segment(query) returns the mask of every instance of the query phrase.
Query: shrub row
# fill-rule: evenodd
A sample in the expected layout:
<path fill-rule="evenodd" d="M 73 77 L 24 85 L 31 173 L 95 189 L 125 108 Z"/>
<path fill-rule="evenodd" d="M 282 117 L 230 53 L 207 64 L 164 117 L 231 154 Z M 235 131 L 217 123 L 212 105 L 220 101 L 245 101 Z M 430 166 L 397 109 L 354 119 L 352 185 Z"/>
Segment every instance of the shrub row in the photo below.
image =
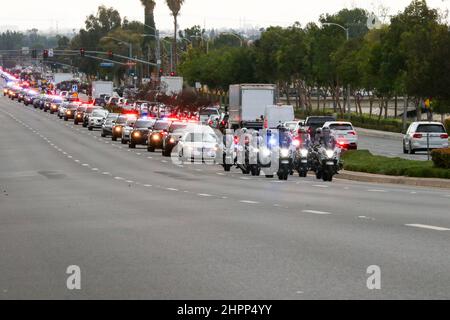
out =
<path fill-rule="evenodd" d="M 441 149 L 433 150 L 432 153 L 432 159 L 435 166 L 439 168 L 450 169 L 450 148 L 446 148 L 448 149 Z"/>

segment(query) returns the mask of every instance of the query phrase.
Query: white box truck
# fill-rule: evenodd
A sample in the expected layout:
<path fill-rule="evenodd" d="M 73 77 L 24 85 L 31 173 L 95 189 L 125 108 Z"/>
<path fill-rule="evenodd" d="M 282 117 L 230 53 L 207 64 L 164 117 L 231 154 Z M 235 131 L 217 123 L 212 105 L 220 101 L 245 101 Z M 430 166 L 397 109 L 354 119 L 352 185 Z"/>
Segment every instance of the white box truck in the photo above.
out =
<path fill-rule="evenodd" d="M 291 105 L 275 105 L 271 106 L 267 106 L 265 111 L 264 122 L 264 129 L 276 129 L 280 124 L 284 124 L 286 122 L 294 121 L 295 119 L 294 107 Z"/>
<path fill-rule="evenodd" d="M 237 84 L 235 85 L 230 85 L 229 95 L 230 101 L 229 110 L 229 119 L 230 127 L 234 129 L 242 128 L 244 127 L 254 129 L 262 129 L 264 124 L 264 119 L 266 107 L 276 105 L 276 95 L 277 87 L 273 84 Z"/>
<path fill-rule="evenodd" d="M 113 96 L 113 82 L 109 81 L 93 81 L 92 84 L 92 96 L 94 99 L 99 98 L 103 95 L 112 96 Z"/>
<path fill-rule="evenodd" d="M 184 81 L 183 77 L 174 77 L 164 76 L 162 77 L 161 78 L 161 92 L 167 95 L 175 95 L 181 93 L 183 89 L 183 85 Z"/>

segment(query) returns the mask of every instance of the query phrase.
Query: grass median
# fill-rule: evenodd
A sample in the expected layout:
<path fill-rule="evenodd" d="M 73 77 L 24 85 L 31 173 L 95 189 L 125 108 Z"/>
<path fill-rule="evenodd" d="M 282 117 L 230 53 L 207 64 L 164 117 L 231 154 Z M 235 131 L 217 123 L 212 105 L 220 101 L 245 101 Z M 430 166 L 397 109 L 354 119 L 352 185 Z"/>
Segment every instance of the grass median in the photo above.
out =
<path fill-rule="evenodd" d="M 410 160 L 399 158 L 392 158 L 372 155 L 368 150 L 360 150 L 358 151 L 349 151 L 342 155 L 344 163 L 344 169 L 350 171 L 378 174 L 393 176 L 400 176 L 426 178 L 435 178 L 450 179 L 450 169 L 444 169 L 435 167 L 432 161 L 422 161 Z"/>

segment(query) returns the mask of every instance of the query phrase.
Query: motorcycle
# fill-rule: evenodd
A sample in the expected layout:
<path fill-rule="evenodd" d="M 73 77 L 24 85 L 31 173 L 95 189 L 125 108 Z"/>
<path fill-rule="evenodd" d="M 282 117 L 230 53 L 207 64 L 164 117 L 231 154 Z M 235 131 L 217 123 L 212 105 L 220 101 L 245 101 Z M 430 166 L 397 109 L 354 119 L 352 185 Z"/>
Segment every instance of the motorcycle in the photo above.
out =
<path fill-rule="evenodd" d="M 277 174 L 279 179 L 279 180 L 283 180 L 287 181 L 290 174 L 291 174 L 293 165 L 292 154 L 291 150 L 289 148 L 281 147 L 279 153 L 279 169 Z"/>
<path fill-rule="evenodd" d="M 338 173 L 341 168 L 340 157 L 340 148 L 325 148 L 324 146 L 320 146 L 313 151 L 312 158 L 312 170 L 316 173 L 316 179 L 322 179 L 326 182 L 332 182 L 334 175 Z"/>

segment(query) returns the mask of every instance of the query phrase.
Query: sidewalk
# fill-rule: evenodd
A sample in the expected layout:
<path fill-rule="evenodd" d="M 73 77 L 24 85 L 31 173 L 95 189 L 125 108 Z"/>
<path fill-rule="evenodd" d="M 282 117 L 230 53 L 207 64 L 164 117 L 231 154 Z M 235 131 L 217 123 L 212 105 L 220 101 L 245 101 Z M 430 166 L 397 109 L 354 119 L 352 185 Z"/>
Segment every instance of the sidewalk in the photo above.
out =
<path fill-rule="evenodd" d="M 417 178 L 397 176 L 390 176 L 349 171 L 343 170 L 335 177 L 340 179 L 356 181 L 363 182 L 375 183 L 388 184 L 395 184 L 412 186 L 427 187 L 439 188 L 450 189 L 450 179 L 424 178 Z"/>

